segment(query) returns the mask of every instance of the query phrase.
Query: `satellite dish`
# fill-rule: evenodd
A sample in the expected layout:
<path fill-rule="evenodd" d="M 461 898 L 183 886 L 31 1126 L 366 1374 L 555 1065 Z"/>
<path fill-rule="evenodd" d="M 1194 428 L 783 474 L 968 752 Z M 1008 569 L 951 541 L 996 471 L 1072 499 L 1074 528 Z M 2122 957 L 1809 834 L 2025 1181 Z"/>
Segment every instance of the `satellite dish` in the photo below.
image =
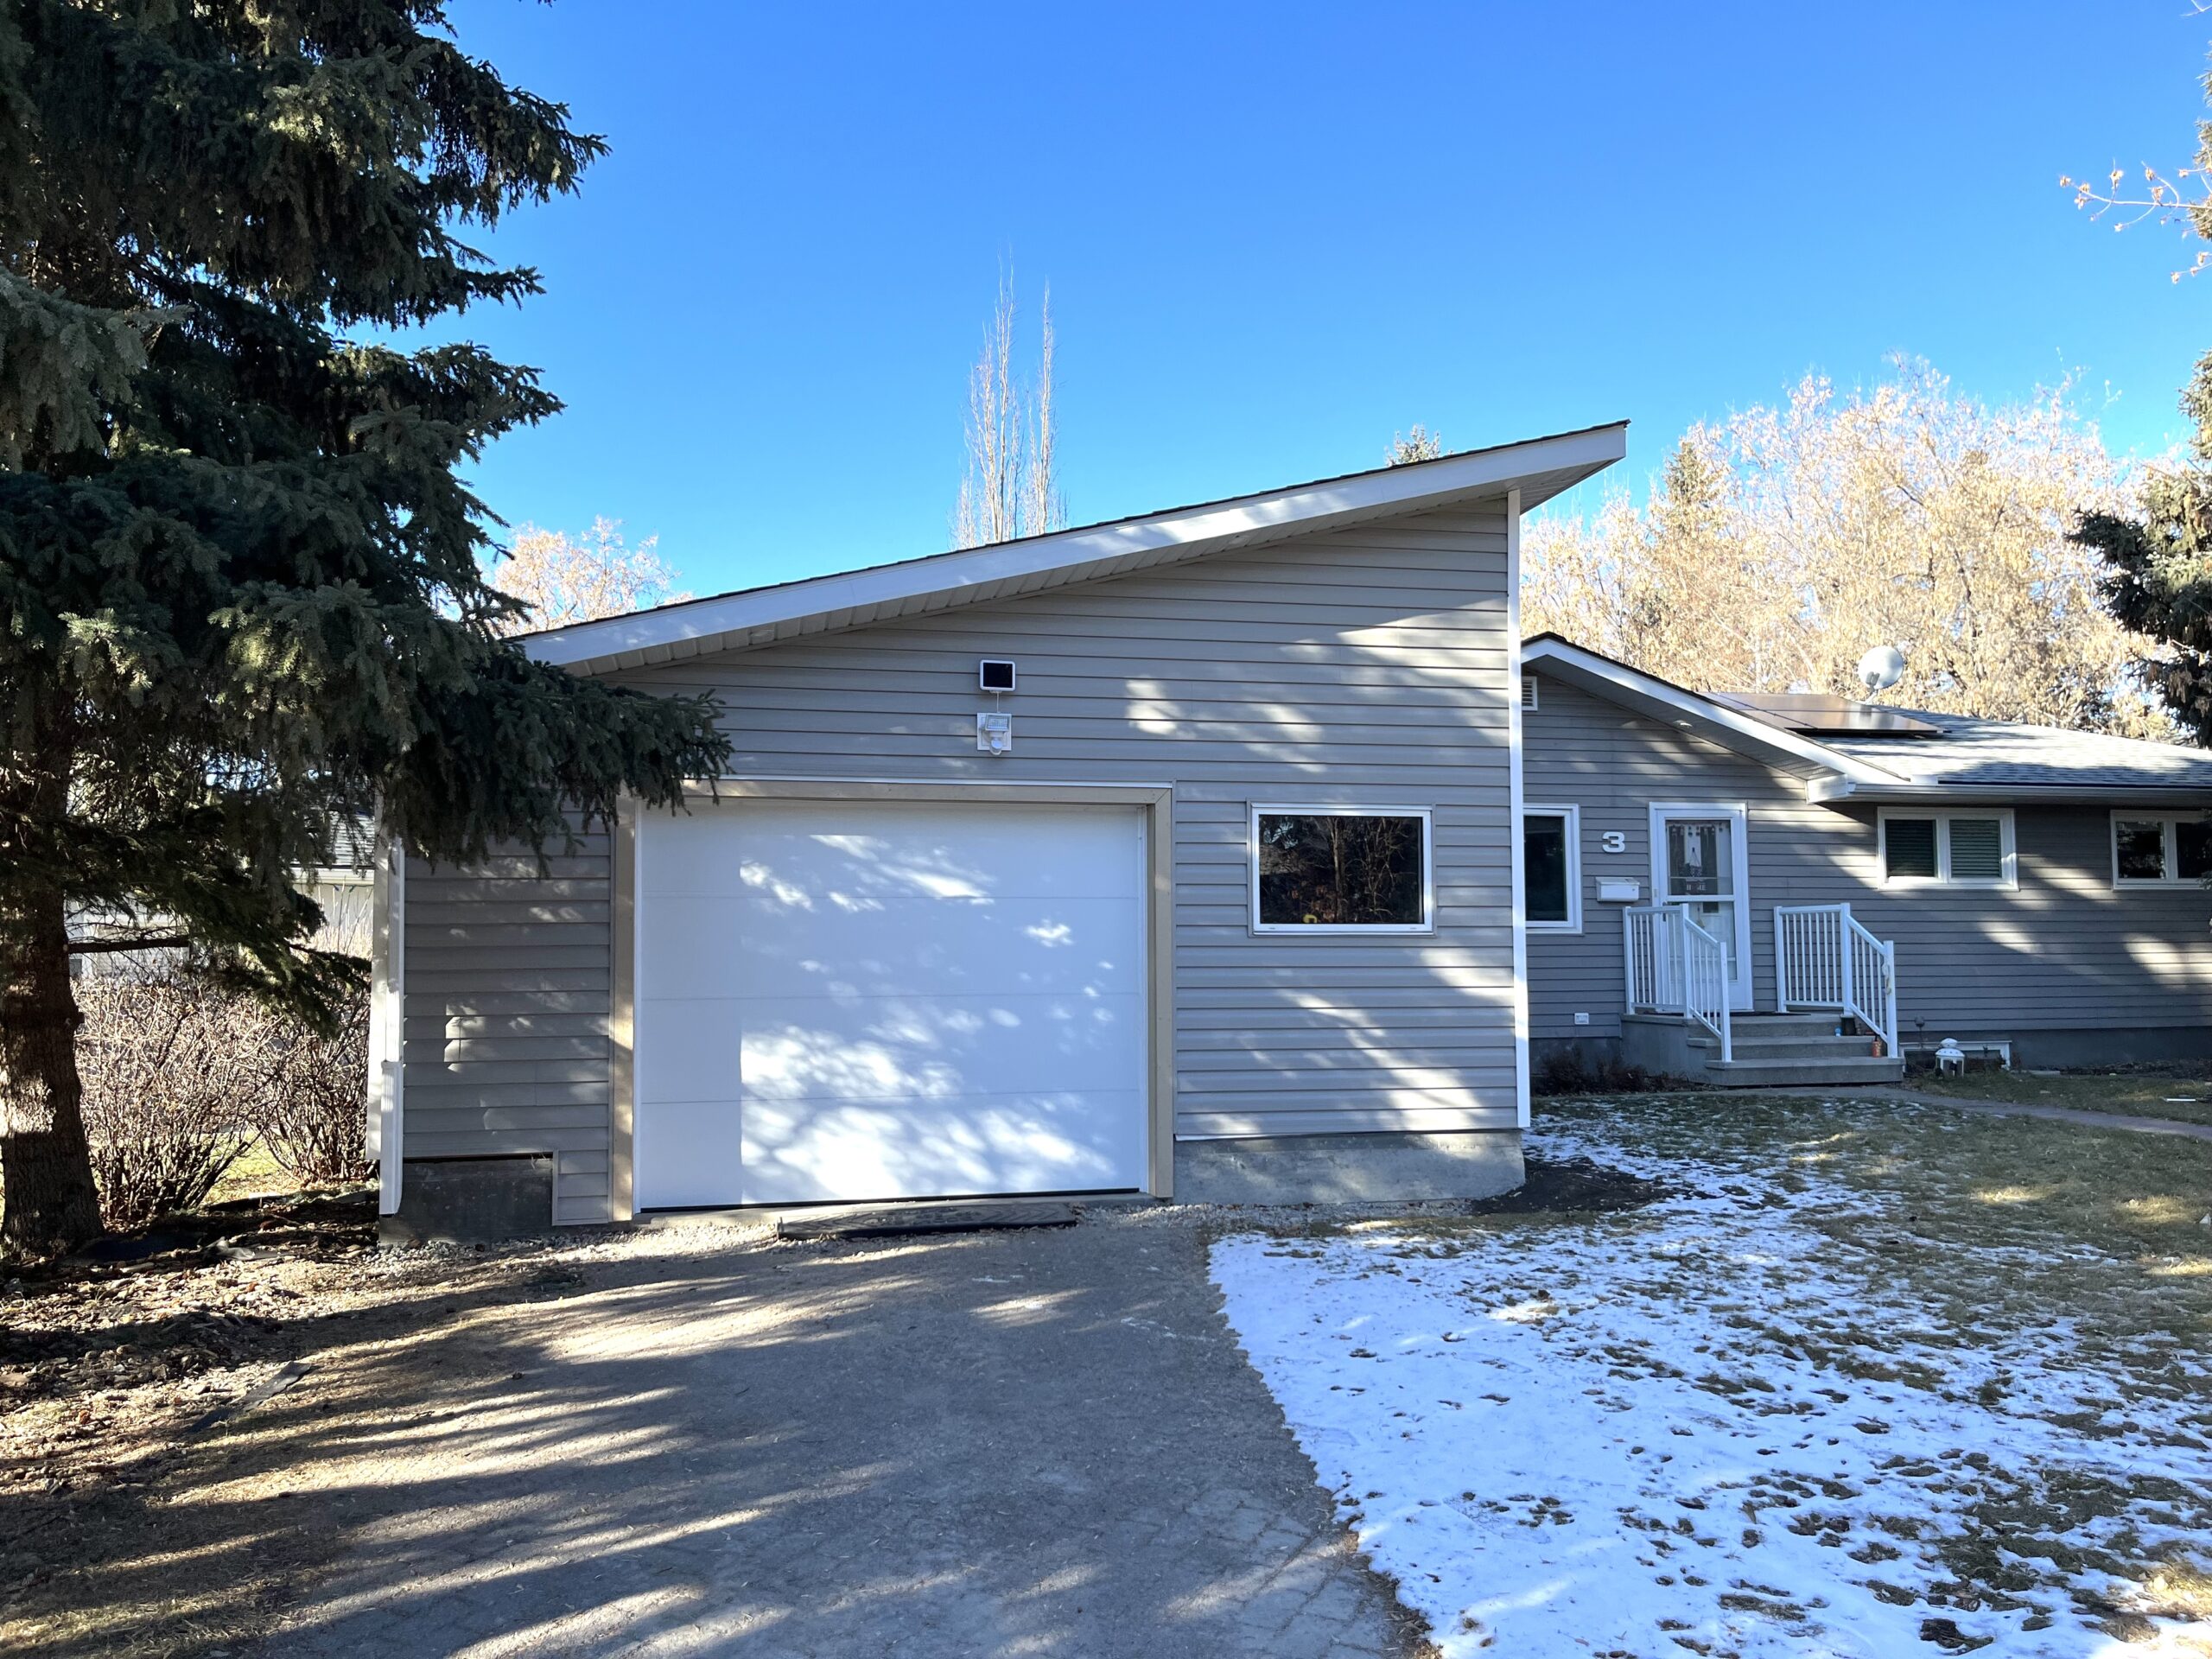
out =
<path fill-rule="evenodd" d="M 1906 668 L 1906 660 L 1902 652 L 1893 645 L 1881 645 L 1870 649 L 1861 658 L 1858 665 L 1858 673 L 1870 696 L 1897 684 Z"/>

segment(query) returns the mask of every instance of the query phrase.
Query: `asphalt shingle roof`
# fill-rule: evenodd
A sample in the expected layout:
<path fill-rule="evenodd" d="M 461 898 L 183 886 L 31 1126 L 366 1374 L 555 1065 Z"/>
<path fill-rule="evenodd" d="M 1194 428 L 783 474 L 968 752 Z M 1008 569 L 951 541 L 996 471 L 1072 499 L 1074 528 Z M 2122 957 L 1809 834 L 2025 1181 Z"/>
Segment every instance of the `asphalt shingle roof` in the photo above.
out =
<path fill-rule="evenodd" d="M 2019 723 L 1907 709 L 1897 710 L 1942 728 L 1941 737 L 1904 738 L 1822 734 L 1816 741 L 1852 757 L 1926 784 L 2005 785 L 2212 789 L 2212 750 Z"/>

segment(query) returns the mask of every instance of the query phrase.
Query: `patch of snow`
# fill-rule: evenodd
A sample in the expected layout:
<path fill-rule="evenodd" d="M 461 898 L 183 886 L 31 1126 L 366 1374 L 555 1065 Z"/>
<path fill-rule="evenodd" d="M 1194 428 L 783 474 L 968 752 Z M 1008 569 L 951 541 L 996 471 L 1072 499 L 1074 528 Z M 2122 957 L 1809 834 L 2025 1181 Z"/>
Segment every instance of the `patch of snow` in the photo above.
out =
<path fill-rule="evenodd" d="M 1899 1222 L 1868 1197 L 1809 1176 L 1783 1192 L 1752 1169 L 1638 1157 L 1596 1132 L 1544 1131 L 1531 1146 L 1551 1159 L 1581 1155 L 1699 1192 L 1629 1215 L 1522 1221 L 1462 1234 L 1367 1232 L 1314 1242 L 1237 1234 L 1216 1243 L 1211 1259 L 1230 1322 L 1362 1545 L 1452 1659 L 1604 1655 L 1926 1656 L 1970 1645 L 1993 1659 L 2212 1652 L 2197 1627 L 2158 1621 L 2149 1644 L 2121 1643 L 2092 1617 L 2127 1606 L 2132 1586 L 2063 1552 L 2199 1543 L 2212 1467 L 2202 1427 L 2203 1366 L 2164 1351 L 2158 1361 L 2186 1372 L 2182 1388 L 2117 1400 L 2108 1346 L 2059 1318 L 2035 1330 L 1950 1329 L 1942 1313 L 1880 1260 Z M 2101 1494 L 2101 1501 L 2050 1502 L 2053 1491 Z"/>

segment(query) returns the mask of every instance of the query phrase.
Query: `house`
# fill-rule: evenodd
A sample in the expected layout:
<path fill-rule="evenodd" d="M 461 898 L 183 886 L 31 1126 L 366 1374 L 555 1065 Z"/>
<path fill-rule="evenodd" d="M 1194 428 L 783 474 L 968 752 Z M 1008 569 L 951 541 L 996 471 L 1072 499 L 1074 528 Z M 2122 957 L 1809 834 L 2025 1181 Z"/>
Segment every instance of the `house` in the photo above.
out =
<path fill-rule="evenodd" d="M 1948 1039 L 2022 1065 L 2061 1065 L 2207 1058 L 2212 1043 L 2212 753 L 2083 733 L 1878 707 L 1828 697 L 1699 695 L 1547 634 L 1524 645 L 1522 691 L 1529 1028 L 1538 1064 L 1564 1053 L 1725 1084 L 1879 1082 L 1899 1075 L 1902 1056 Z"/>
<path fill-rule="evenodd" d="M 1903 1052 L 1952 1036 L 2032 1064 L 2204 1055 L 2212 1002 L 2212 755 L 2148 744 L 1815 700 L 1697 695 L 1554 638 L 1519 642 L 1520 515 L 1621 458 L 1618 424 L 926 558 L 682 603 L 533 636 L 537 658 L 646 691 L 714 693 L 735 748 L 728 776 L 694 783 L 683 811 L 627 810 L 543 861 L 520 851 L 467 871 L 392 863 L 378 872 L 370 1129 L 403 1224 L 498 1230 L 620 1220 L 654 1210 L 1113 1190 L 1227 1202 L 1485 1195 L 1519 1184 L 1532 1063 L 1569 1054 L 1726 1084 L 1892 1079 Z"/>
<path fill-rule="evenodd" d="M 1625 428 L 1612 425 L 890 565 L 687 602 L 533 636 L 537 658 L 645 690 L 714 692 L 736 750 L 728 777 L 696 781 L 683 811 L 627 811 L 544 861 L 520 853 L 465 871 L 407 861 L 380 874 L 371 1107 L 388 1212 L 487 1229 L 626 1219 L 643 1211 L 966 1194 L 1117 1190 L 1228 1200 L 1486 1193 L 1517 1185 L 1529 1102 L 1528 1012 L 1518 912 L 1518 541 L 1521 514 L 1622 457 Z"/>

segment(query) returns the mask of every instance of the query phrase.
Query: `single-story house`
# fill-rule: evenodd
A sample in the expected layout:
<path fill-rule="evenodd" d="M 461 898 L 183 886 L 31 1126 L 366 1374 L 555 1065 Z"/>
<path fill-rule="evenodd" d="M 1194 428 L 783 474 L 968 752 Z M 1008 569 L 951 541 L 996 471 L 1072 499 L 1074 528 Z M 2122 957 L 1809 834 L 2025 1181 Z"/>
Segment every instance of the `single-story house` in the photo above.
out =
<path fill-rule="evenodd" d="M 1205 1201 L 1484 1194 L 1518 1184 L 1534 1051 L 1584 1050 L 1733 1083 L 1785 1074 L 1853 1081 L 1921 1036 L 1999 1039 L 2070 1058 L 2123 1024 L 2142 1051 L 2183 1052 L 2203 1022 L 2212 972 L 2194 806 L 2212 803 L 2212 763 L 2186 752 L 1930 717 L 1914 734 L 1830 730 L 1818 713 L 1693 695 L 1550 639 L 1521 648 L 1517 593 L 1521 514 L 1620 459 L 1626 429 L 1616 424 L 930 557 L 677 604 L 532 636 L 536 658 L 645 690 L 713 692 L 735 748 L 728 776 L 695 781 L 683 811 L 628 810 L 543 860 L 522 851 L 466 871 L 394 860 L 378 873 L 370 1117 L 388 1210 L 429 1224 L 590 1224 L 665 1209 L 1114 1190 Z"/>
<path fill-rule="evenodd" d="M 1699 695 L 1548 634 L 1523 645 L 1522 685 L 1529 1001 L 1537 1065 L 1571 1052 L 1586 1065 L 1614 1060 L 1719 1083 L 1882 1082 L 1901 1074 L 1903 1054 L 1931 1052 L 1946 1039 L 2018 1065 L 2061 1065 L 2207 1058 L 2212 1044 L 2212 753 L 2198 749 L 1817 696 Z M 1686 944 L 1718 962 L 1702 988 L 1683 966 Z M 1683 1017 L 1684 991 L 1702 989 L 1707 1020 Z"/>

